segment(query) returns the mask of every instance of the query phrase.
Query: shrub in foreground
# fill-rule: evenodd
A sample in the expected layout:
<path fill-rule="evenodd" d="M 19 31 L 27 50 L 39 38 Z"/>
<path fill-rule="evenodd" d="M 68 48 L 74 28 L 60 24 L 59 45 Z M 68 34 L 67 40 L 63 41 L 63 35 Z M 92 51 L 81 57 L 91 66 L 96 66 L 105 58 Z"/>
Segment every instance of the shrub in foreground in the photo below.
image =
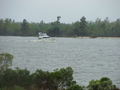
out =
<path fill-rule="evenodd" d="M 30 87 L 33 83 L 33 77 L 34 76 L 30 75 L 30 71 L 29 71 L 25 69 L 21 69 L 17 68 L 16 70 L 8 69 L 7 69 L 1 74 L 0 75 L 0 88 L 3 87 L 13 87 L 17 85 L 18 86 L 26 88 Z"/>
<path fill-rule="evenodd" d="M 65 90 L 85 90 L 83 86 L 75 85 L 73 85 L 69 87 Z"/>
<path fill-rule="evenodd" d="M 14 86 L 12 87 L 8 87 L 0 88 L 0 90 L 27 90 L 23 88 L 18 86 Z"/>
<path fill-rule="evenodd" d="M 73 79 L 73 71 L 71 67 L 66 67 L 68 68 L 62 68 L 59 70 L 57 69 L 53 71 L 55 72 L 50 72 L 41 70 L 37 70 L 35 73 L 31 74 L 29 73 L 31 72 L 25 69 L 22 69 L 16 68 L 16 70 L 9 69 L 3 70 L 5 71 L 1 74 L 0 75 L 0 88 L 4 88 L 7 87 L 7 88 L 16 86 L 25 87 L 23 88 L 28 89 L 32 88 L 31 89 L 35 88 L 41 90 L 57 90 L 58 88 L 62 88 L 62 89 L 70 86 L 76 84 L 75 80 L 74 82 Z"/>
<path fill-rule="evenodd" d="M 99 80 L 91 80 L 89 83 L 88 87 L 86 87 L 80 86 L 76 84 L 76 81 L 73 81 L 73 71 L 71 67 L 66 67 L 68 68 L 62 68 L 59 70 L 57 69 L 52 72 L 46 71 L 44 71 L 40 69 L 38 70 L 34 73 L 30 74 L 30 71 L 26 70 L 27 69 L 22 69 L 16 68 L 15 70 L 9 69 L 4 70 L 1 74 L 0 72 L 0 90 L 120 90 L 120 89 L 117 88 L 108 77 L 104 77 Z"/>
<path fill-rule="evenodd" d="M 45 89 L 52 90 L 57 90 L 59 88 L 63 88 L 68 87 L 75 84 L 77 82 L 73 81 L 73 71 L 71 67 L 67 67 L 66 69 L 63 68 L 59 70 L 58 69 L 54 70 L 54 72 L 43 71 L 41 70 L 37 70 L 35 74 L 35 84 L 37 88 L 45 90 Z"/>
<path fill-rule="evenodd" d="M 90 81 L 88 86 L 88 90 L 120 90 L 114 85 L 113 85 L 112 81 L 107 77 L 103 77 L 99 80 L 92 80 Z"/>

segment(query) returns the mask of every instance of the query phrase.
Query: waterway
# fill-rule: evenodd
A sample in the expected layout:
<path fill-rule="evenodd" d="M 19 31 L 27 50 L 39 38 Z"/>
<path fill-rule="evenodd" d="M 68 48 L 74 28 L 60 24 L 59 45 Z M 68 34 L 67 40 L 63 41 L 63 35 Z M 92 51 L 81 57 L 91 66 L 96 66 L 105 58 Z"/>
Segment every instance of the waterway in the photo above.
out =
<path fill-rule="evenodd" d="M 41 69 L 45 71 L 52 71 L 57 68 L 59 69 L 61 68 L 65 68 L 71 66 L 74 71 L 74 76 L 73 74 L 74 80 L 76 80 L 79 85 L 83 85 L 87 86 L 90 80 L 95 79 L 93 80 L 99 79 L 102 77 L 109 77 L 113 82 L 113 83 L 119 87 L 120 87 L 120 39 L 116 39 L 108 38 L 104 39 L 100 38 L 95 39 L 85 38 L 53 38 L 55 39 L 51 41 L 45 40 L 47 41 L 40 41 L 35 37 L 28 37 L 10 36 L 0 36 L 0 53 L 9 53 L 13 55 L 14 55 L 13 63 L 11 67 L 12 68 L 18 67 L 22 69 L 26 68 L 32 72 L 34 72 L 38 69 Z"/>

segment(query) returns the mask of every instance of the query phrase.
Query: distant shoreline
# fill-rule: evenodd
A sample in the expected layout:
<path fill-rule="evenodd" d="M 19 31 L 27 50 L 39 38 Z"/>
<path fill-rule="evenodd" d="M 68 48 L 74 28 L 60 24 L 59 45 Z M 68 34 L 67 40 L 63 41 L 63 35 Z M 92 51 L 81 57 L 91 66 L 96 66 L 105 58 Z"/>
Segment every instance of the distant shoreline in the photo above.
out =
<path fill-rule="evenodd" d="M 96 38 L 88 37 L 83 37 L 79 36 L 81 37 L 75 37 L 78 38 L 84 38 L 97 39 L 120 39 L 120 37 L 94 37 Z"/>
<path fill-rule="evenodd" d="M 72 36 L 64 37 L 60 36 L 62 37 L 52 37 L 55 38 L 79 38 L 88 39 L 86 38 L 91 39 L 120 39 L 120 37 L 95 37 L 83 36 L 84 37 L 80 36 L 74 36 L 76 37 Z M 36 36 L 17 36 L 20 37 L 38 37 Z M 9 35 L 6 35 L 7 36 L 5 37 L 9 37 Z M 5 35 L 0 35 L 1 36 L 5 36 Z M 15 37 L 17 37 L 16 35 Z M 13 37 L 14 37 L 14 36 L 13 35 Z"/>

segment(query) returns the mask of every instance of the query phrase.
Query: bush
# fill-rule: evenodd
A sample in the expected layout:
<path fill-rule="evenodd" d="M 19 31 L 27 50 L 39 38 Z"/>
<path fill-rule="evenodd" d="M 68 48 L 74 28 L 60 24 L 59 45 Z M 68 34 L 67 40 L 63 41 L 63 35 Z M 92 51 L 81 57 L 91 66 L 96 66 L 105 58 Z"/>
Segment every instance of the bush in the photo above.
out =
<path fill-rule="evenodd" d="M 73 85 L 69 87 L 65 90 L 84 90 L 84 87 L 82 86 L 77 85 Z"/>
<path fill-rule="evenodd" d="M 42 89 L 57 90 L 58 88 L 62 88 L 62 89 L 70 86 L 76 84 L 75 80 L 74 82 L 73 79 L 73 71 L 71 67 L 66 67 L 68 68 L 63 68 L 59 70 L 57 69 L 53 71 L 55 72 L 51 72 L 39 70 L 38 69 L 35 73 L 31 74 L 29 73 L 31 72 L 25 69 L 21 69 L 17 68 L 15 70 L 9 69 L 3 70 L 5 71 L 1 74 L 0 75 L 0 88 L 11 87 L 13 87 L 17 85 L 17 86 L 24 87 L 26 89 L 35 88 Z"/>
<path fill-rule="evenodd" d="M 29 90 L 65 90 L 65 88 L 67 88 L 66 90 L 84 90 L 86 89 L 82 86 L 77 85 L 75 80 L 74 82 L 73 79 L 73 71 L 71 67 L 66 67 L 68 68 L 62 68 L 59 70 L 57 69 L 52 72 L 44 71 L 40 69 L 41 70 L 38 70 L 34 73 L 30 74 L 30 71 L 26 70 L 27 69 L 22 69 L 16 68 L 15 70 L 9 69 L 4 70 L 2 74 L 0 74 L 0 90 L 26 90 L 24 89 Z M 91 80 L 88 85 L 87 90 L 120 90 L 120 89 L 116 88 L 116 86 L 112 84 L 112 81 L 107 77 L 103 77 L 99 80 Z"/>
<path fill-rule="evenodd" d="M 0 81 L 1 79 L 0 83 L 0 87 L 12 87 L 16 85 L 18 86 L 27 88 L 31 86 L 33 82 L 33 78 L 32 80 L 33 76 L 29 74 L 31 73 L 29 71 L 25 69 L 21 70 L 22 69 L 17 68 L 17 70 L 7 69 L 3 72 L 4 73 L 0 75 Z"/>
<path fill-rule="evenodd" d="M 13 86 L 15 87 L 8 87 L 0 88 L 0 90 L 27 90 L 23 88 L 18 86 Z"/>
<path fill-rule="evenodd" d="M 99 80 L 92 80 L 90 81 L 88 86 L 88 90 L 118 90 L 115 85 L 113 85 L 111 80 L 107 77 L 103 77 Z"/>
<path fill-rule="evenodd" d="M 71 67 L 67 67 L 66 69 L 63 68 L 59 70 L 58 69 L 54 70 L 54 72 L 43 71 L 41 70 L 37 70 L 35 74 L 35 81 L 36 87 L 40 88 L 38 89 L 42 89 L 57 90 L 59 88 L 64 88 L 75 84 L 77 82 L 73 81 L 73 76 L 72 78 L 73 72 L 73 71 Z"/>

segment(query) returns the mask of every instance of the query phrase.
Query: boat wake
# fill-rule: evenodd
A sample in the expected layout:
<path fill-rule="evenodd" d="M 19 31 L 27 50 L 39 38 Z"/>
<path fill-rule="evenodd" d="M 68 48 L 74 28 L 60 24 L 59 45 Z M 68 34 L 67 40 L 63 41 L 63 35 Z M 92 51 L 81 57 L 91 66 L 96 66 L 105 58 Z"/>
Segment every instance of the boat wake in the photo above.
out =
<path fill-rule="evenodd" d="M 42 39 L 34 40 L 30 40 L 30 42 L 55 42 L 55 39 L 49 38 L 45 38 L 47 39 Z"/>

